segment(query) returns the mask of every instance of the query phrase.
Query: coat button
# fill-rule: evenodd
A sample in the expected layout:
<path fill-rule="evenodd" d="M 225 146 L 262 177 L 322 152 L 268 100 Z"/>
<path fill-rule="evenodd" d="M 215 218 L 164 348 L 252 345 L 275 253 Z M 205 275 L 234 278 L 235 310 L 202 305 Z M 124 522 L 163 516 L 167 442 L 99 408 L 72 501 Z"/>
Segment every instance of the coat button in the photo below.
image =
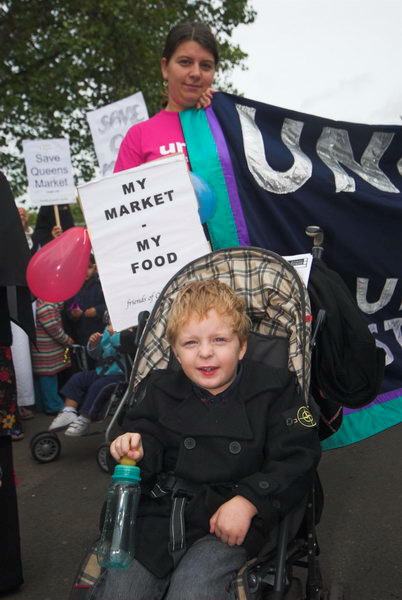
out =
<path fill-rule="evenodd" d="M 236 441 L 232 441 L 229 445 L 229 449 L 230 453 L 235 454 L 236 454 L 240 453 L 241 449 L 241 445 L 240 443 Z"/>
<path fill-rule="evenodd" d="M 185 448 L 189 450 L 193 449 L 196 445 L 196 442 L 194 438 L 190 437 L 184 439 L 184 444 Z"/>
<path fill-rule="evenodd" d="M 268 489 L 270 487 L 270 483 L 267 481 L 263 480 L 258 483 L 258 484 L 261 489 Z"/>

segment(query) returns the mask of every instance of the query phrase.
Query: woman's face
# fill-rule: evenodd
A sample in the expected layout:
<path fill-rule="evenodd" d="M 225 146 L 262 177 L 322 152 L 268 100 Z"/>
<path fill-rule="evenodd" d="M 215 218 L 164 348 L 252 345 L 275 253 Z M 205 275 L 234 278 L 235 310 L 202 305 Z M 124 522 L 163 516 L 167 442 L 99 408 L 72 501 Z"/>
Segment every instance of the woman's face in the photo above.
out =
<path fill-rule="evenodd" d="M 179 45 L 168 62 L 166 58 L 162 58 L 161 63 L 162 74 L 168 85 L 168 102 L 166 110 L 171 111 L 179 111 L 194 107 L 202 94 L 211 86 L 215 72 L 215 61 L 213 55 L 201 45 L 193 41 L 188 41 Z"/>

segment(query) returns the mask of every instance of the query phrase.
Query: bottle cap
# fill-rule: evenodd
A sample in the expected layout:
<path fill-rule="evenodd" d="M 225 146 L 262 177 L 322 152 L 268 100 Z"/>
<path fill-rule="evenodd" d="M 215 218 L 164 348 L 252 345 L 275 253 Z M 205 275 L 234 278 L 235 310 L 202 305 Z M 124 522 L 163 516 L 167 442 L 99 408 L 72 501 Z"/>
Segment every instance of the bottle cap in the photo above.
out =
<path fill-rule="evenodd" d="M 120 465 L 134 466 L 136 465 L 136 461 L 126 455 L 122 457 L 119 462 Z"/>
<path fill-rule="evenodd" d="M 112 476 L 112 480 L 126 481 L 134 483 L 141 481 L 140 469 L 136 465 L 136 461 L 135 461 L 127 456 L 125 456 L 120 459 L 120 464 L 115 466 L 114 472 Z"/>

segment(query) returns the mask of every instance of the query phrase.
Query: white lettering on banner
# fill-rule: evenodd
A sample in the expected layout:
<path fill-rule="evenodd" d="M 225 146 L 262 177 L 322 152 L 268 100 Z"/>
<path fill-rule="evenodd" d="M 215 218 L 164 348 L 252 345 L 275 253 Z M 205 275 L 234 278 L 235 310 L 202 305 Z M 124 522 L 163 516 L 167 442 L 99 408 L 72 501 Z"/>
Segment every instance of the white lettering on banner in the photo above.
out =
<path fill-rule="evenodd" d="M 358 307 L 366 314 L 373 315 L 389 304 L 395 292 L 399 279 L 395 278 L 387 278 L 383 286 L 379 299 L 374 302 L 368 302 L 367 297 L 369 282 L 369 278 L 357 278 L 356 283 L 356 296 Z M 396 342 L 402 347 L 402 317 L 396 317 L 369 324 L 369 330 L 376 336 L 388 331 L 392 331 L 395 337 Z M 394 362 L 394 355 L 390 348 L 382 341 L 376 337 L 376 345 L 384 350 L 386 354 L 386 366 Z M 402 302 L 399 308 L 402 311 Z M 379 324 L 381 328 L 381 332 L 379 332 Z"/>
<path fill-rule="evenodd" d="M 376 337 L 375 342 L 376 342 L 376 346 L 383 349 L 384 350 L 386 355 L 385 360 L 385 366 L 387 366 L 393 362 L 394 360 L 394 356 L 392 352 L 386 344 L 381 341 Z M 373 323 L 368 325 L 368 327 L 370 331 L 373 335 L 378 334 L 378 328 L 377 324 Z"/>
<path fill-rule="evenodd" d="M 402 348 L 402 334 L 401 330 L 402 326 L 402 318 L 398 317 L 392 319 L 384 320 L 384 331 L 388 331 L 392 330 L 398 343 Z"/>
<path fill-rule="evenodd" d="M 267 162 L 264 141 L 260 130 L 255 120 L 257 109 L 236 103 L 236 108 L 240 121 L 247 164 L 250 172 L 259 186 L 268 191 L 277 194 L 286 194 L 294 192 L 305 184 L 312 177 L 312 160 L 300 149 L 300 138 L 305 123 L 285 117 L 280 136 L 283 143 L 293 156 L 293 165 L 286 171 L 278 171 L 272 168 Z M 381 169 L 379 163 L 392 141 L 394 134 L 385 132 L 374 132 L 362 156 L 360 165 L 355 159 L 347 130 L 328 127 L 324 127 L 318 140 L 316 146 L 317 155 L 333 174 L 335 182 L 335 192 L 354 192 L 356 186 L 355 181 L 340 165 L 342 164 L 362 179 L 377 189 L 390 193 L 400 193 L 399 189 L 395 186 Z M 398 163 L 397 167 L 402 175 L 402 158 Z"/>
<path fill-rule="evenodd" d="M 374 132 L 369 143 L 362 156 L 360 165 L 354 158 L 348 132 L 343 129 L 324 127 L 321 136 L 317 143 L 317 154 L 333 173 L 335 180 L 336 192 L 355 192 L 355 180 L 340 166 L 340 162 L 359 176 L 365 181 L 380 190 L 391 193 L 400 193 L 379 167 L 379 162 L 394 137 L 393 133 Z"/>
<path fill-rule="evenodd" d="M 293 167 L 284 172 L 278 172 L 271 168 L 266 160 L 264 144 L 261 132 L 255 121 L 255 115 L 256 109 L 242 105 L 235 104 L 239 116 L 242 130 L 244 147 L 248 168 L 259 186 L 268 191 L 278 194 L 291 193 L 300 188 L 312 175 L 312 160 L 300 149 L 299 142 L 304 123 L 290 119 L 285 119 L 281 134 L 282 140 L 291 153 L 294 159 Z"/>
<path fill-rule="evenodd" d="M 384 308 L 389 303 L 396 288 L 398 282 L 398 278 L 387 278 L 384 285 L 379 299 L 375 302 L 369 302 L 367 299 L 367 295 L 369 280 L 368 278 L 364 278 L 358 277 L 356 281 L 356 298 L 359 309 L 366 314 L 373 314 Z"/>

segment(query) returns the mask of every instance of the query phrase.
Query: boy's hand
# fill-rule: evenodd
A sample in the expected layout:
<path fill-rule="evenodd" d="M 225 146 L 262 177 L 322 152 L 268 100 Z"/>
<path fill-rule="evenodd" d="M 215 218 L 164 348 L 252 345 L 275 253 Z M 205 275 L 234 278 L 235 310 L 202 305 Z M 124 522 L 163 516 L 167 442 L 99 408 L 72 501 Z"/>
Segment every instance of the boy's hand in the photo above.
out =
<path fill-rule="evenodd" d="M 92 349 L 98 346 L 99 343 L 102 338 L 102 333 L 98 332 L 95 332 L 90 336 L 88 340 L 88 344 L 90 347 Z"/>
<path fill-rule="evenodd" d="M 137 433 L 130 433 L 130 432 L 120 436 L 113 441 L 110 447 L 110 451 L 115 460 L 119 461 L 124 455 L 136 461 L 140 461 L 143 457 L 144 453 L 142 442 L 141 435 Z"/>
<path fill-rule="evenodd" d="M 257 514 L 257 508 L 248 500 L 241 496 L 236 496 L 220 506 L 210 520 L 210 533 L 215 535 L 230 546 L 238 545 L 242 544 L 249 529 L 252 518 Z"/>

